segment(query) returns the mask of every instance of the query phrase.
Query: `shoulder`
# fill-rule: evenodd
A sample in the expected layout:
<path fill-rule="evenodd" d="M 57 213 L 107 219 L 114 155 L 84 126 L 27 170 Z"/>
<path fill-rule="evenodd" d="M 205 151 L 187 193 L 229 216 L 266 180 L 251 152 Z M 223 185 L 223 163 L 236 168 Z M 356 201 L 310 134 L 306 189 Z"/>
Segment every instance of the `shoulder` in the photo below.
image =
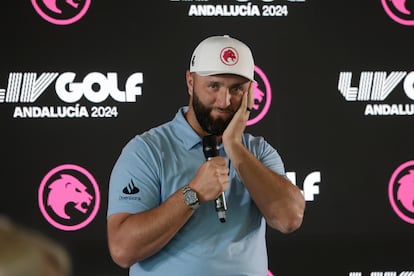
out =
<path fill-rule="evenodd" d="M 172 125 L 170 121 L 159 126 L 150 129 L 140 134 L 138 134 L 128 141 L 124 148 L 124 150 L 135 152 L 139 151 L 148 150 L 152 151 L 160 148 L 160 146 L 170 140 Z"/>
<path fill-rule="evenodd" d="M 255 136 L 251 134 L 247 133 L 246 132 L 243 136 L 243 143 L 255 156 L 261 160 L 265 159 L 266 158 L 273 158 L 280 159 L 280 157 L 278 151 L 262 136 Z"/>
<path fill-rule="evenodd" d="M 244 145 L 250 149 L 257 149 L 261 147 L 270 146 L 270 145 L 265 139 L 263 136 L 255 136 L 249 133 L 244 133 L 243 136 L 243 141 Z"/>

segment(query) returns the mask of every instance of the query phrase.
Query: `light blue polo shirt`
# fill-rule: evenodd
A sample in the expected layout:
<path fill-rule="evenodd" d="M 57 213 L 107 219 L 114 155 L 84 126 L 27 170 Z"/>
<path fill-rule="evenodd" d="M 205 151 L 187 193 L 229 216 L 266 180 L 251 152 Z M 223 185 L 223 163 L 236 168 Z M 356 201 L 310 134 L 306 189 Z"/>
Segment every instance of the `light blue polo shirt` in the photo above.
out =
<path fill-rule="evenodd" d="M 235 169 L 230 165 L 230 186 L 225 193 L 227 200 L 227 219 L 225 223 L 220 222 L 214 207 L 214 202 L 208 202 L 201 205 L 174 238 L 157 254 L 131 266 L 129 276 L 149 275 L 153 276 L 180 275 L 219 276 L 267 275 L 267 254 L 265 238 L 266 222 L 249 195 Z M 121 212 L 138 213 L 155 207 L 162 203 L 172 194 L 190 182 L 205 159 L 202 147 L 202 140 L 186 121 L 184 115 L 189 107 L 181 107 L 173 120 L 135 137 L 125 146 L 114 167 L 110 179 L 108 205 L 108 215 Z M 261 137 L 254 137 L 249 134 L 243 134 L 243 143 L 263 164 L 281 175 L 285 175 L 283 163 L 277 151 Z M 226 156 L 222 145 L 219 155 Z"/>

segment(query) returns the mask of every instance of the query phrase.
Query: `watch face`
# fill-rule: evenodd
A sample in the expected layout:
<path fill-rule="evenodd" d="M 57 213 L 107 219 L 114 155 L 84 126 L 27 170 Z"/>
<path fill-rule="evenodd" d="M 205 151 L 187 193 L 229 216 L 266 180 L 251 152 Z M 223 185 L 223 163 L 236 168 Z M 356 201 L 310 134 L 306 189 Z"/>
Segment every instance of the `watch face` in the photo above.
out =
<path fill-rule="evenodd" d="M 190 205 L 195 204 L 198 200 L 195 192 L 191 190 L 190 190 L 185 193 L 185 201 Z"/>
<path fill-rule="evenodd" d="M 187 205 L 193 209 L 197 209 L 199 205 L 199 201 L 196 192 L 192 190 L 187 185 L 184 189 L 184 200 Z"/>

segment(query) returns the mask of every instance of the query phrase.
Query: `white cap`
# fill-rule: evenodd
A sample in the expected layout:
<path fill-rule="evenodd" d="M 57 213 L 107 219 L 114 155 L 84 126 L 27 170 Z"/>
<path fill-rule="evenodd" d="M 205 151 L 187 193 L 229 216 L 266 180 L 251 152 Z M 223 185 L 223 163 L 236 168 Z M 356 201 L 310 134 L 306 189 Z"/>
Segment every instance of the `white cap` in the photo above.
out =
<path fill-rule="evenodd" d="M 242 42 L 227 35 L 222 36 L 212 36 L 201 41 L 194 51 L 190 63 L 190 72 L 195 72 L 202 76 L 206 76 L 220 74 L 233 74 L 241 76 L 253 81 L 254 81 L 254 62 L 252 54 L 248 46 Z"/>

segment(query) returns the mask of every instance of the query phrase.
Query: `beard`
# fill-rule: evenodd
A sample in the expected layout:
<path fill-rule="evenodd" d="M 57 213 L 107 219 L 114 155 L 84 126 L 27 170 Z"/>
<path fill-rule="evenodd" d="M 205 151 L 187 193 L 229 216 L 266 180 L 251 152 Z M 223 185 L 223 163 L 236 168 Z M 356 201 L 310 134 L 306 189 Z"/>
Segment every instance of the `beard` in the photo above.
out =
<path fill-rule="evenodd" d="M 234 115 L 233 111 L 233 115 L 226 119 L 222 118 L 213 118 L 211 115 L 212 108 L 206 106 L 202 103 L 196 93 L 193 89 L 193 95 L 192 106 L 196 117 L 198 122 L 203 130 L 211 134 L 220 136 L 222 135 L 232 119 Z"/>

